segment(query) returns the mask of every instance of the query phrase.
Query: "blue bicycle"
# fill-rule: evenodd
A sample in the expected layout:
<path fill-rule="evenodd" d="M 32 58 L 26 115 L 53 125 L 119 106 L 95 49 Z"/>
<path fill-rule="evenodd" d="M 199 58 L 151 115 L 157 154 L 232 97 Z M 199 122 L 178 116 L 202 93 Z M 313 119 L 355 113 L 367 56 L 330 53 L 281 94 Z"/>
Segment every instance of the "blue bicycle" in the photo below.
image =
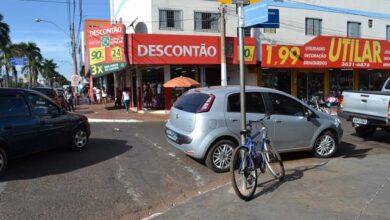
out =
<path fill-rule="evenodd" d="M 256 121 L 249 121 L 246 129 L 241 131 L 240 133 L 245 135 L 245 145 L 237 148 L 235 150 L 232 157 L 232 161 L 230 167 L 232 185 L 237 195 L 242 199 L 247 201 L 253 198 L 257 185 L 258 169 L 262 173 L 264 173 L 267 167 L 271 174 L 278 180 L 282 180 L 285 175 L 285 171 L 283 163 L 279 154 L 272 146 L 269 139 L 264 121 L 267 117 L 261 119 Z M 251 135 L 253 129 L 252 128 L 254 124 L 260 125 L 260 129 L 253 135 Z M 260 135 L 259 142 L 255 139 Z"/>

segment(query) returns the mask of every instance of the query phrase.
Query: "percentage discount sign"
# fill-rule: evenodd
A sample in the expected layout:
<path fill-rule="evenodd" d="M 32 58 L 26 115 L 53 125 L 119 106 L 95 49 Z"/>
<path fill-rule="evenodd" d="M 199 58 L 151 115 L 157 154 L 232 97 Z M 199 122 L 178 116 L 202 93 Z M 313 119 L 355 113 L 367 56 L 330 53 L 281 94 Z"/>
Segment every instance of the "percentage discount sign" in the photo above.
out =
<path fill-rule="evenodd" d="M 97 48 L 91 48 L 89 52 L 90 61 L 90 65 L 92 65 L 103 62 L 106 60 L 106 56 L 105 49 L 104 47 L 99 47 Z"/>

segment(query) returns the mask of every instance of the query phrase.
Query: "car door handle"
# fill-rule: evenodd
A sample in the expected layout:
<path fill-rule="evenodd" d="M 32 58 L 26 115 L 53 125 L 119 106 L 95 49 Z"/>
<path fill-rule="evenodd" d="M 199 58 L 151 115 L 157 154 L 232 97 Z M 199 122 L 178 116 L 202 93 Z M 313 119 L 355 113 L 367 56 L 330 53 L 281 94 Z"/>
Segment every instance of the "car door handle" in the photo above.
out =
<path fill-rule="evenodd" d="M 279 120 L 274 121 L 277 123 L 282 123 L 284 121 Z"/>
<path fill-rule="evenodd" d="M 231 118 L 229 118 L 230 121 L 235 122 L 239 121 L 239 119 Z"/>

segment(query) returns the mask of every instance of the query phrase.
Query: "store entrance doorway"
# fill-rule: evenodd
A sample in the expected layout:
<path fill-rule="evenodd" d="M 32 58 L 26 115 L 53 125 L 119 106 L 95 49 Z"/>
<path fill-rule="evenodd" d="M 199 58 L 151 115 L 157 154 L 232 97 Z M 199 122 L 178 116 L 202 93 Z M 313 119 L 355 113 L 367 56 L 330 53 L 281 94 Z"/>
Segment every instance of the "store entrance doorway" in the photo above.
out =
<path fill-rule="evenodd" d="M 205 73 L 206 71 L 206 82 L 207 86 L 216 86 L 221 85 L 221 77 L 220 68 L 209 67 L 211 68 L 206 68 Z"/>
<path fill-rule="evenodd" d="M 324 74 L 321 72 L 299 72 L 297 75 L 298 99 L 308 99 L 312 97 L 312 96 L 316 96 L 322 98 L 324 95 Z"/>

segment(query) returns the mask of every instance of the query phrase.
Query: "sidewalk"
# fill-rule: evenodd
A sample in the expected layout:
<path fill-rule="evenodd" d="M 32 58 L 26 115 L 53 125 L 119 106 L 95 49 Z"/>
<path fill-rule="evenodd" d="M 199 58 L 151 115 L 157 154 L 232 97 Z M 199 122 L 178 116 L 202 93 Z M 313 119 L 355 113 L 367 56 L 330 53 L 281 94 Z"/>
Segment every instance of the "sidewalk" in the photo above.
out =
<path fill-rule="evenodd" d="M 260 186 L 256 192 L 253 200 L 246 202 L 239 199 L 235 194 L 230 183 L 220 188 L 201 195 L 162 213 L 158 213 L 148 218 L 153 220 L 178 219 L 213 219 L 217 220 L 240 219 L 289 219 L 293 220 L 326 219 L 378 220 L 390 219 L 390 174 L 388 169 L 390 156 L 386 154 L 380 155 L 369 155 L 363 158 L 356 157 L 335 158 L 328 161 L 308 166 L 286 166 L 286 180 L 282 182 L 276 182 L 271 180 L 264 175 L 260 175 L 258 183 Z"/>
<path fill-rule="evenodd" d="M 85 104 L 77 106 L 75 113 L 82 114 L 86 116 L 90 119 L 97 119 L 120 120 L 138 120 L 146 122 L 152 122 L 165 121 L 169 118 L 169 114 L 163 114 L 151 112 L 138 113 L 130 111 L 127 114 L 124 108 L 114 108 L 114 103 L 108 103 L 106 104 L 97 104 L 89 105 Z"/>

